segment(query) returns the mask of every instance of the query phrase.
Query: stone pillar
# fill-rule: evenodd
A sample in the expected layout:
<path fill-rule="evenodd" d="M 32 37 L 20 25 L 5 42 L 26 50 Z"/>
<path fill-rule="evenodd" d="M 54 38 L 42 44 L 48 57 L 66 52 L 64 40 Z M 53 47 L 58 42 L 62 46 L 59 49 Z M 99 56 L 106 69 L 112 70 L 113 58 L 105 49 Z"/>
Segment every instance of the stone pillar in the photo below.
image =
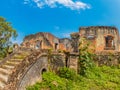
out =
<path fill-rule="evenodd" d="M 78 61 L 79 57 L 76 55 L 70 55 L 70 63 L 69 61 L 70 65 L 69 63 L 69 68 L 74 69 L 77 73 L 78 71 Z"/>

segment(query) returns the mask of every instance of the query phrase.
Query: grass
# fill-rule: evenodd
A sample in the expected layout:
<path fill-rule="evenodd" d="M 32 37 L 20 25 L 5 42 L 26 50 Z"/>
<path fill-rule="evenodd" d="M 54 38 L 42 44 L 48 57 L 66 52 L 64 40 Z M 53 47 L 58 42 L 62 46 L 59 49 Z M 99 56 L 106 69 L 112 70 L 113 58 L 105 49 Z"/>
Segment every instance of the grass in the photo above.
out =
<path fill-rule="evenodd" d="M 87 75 L 88 76 L 84 77 L 83 76 L 71 73 L 71 70 L 65 73 L 62 70 L 62 74 L 63 74 L 65 75 L 58 74 L 58 75 L 52 72 L 47 72 L 43 74 L 43 81 L 41 82 L 37 82 L 35 85 L 27 87 L 27 90 L 120 90 L 120 71 L 119 67 L 112 67 L 106 66 L 98 67 L 96 66 L 90 70 L 87 71 Z M 66 75 L 69 76 L 74 77 L 73 79 L 66 77 Z M 75 76 L 70 76 L 73 75 Z"/>

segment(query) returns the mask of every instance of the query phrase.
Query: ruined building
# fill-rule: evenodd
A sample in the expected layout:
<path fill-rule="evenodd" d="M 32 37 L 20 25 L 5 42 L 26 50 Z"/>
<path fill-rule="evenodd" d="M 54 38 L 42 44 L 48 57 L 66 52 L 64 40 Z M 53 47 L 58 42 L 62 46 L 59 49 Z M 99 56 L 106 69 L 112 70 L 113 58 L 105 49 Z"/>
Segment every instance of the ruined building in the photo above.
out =
<path fill-rule="evenodd" d="M 81 38 L 85 38 L 91 42 L 92 42 L 92 46 L 93 46 L 95 47 L 95 51 L 104 51 L 108 50 L 106 51 L 111 50 L 118 51 L 119 49 L 119 33 L 117 28 L 116 27 L 108 26 L 92 26 L 88 27 L 81 27 L 79 28 L 79 32 L 75 33 L 72 33 L 71 35 L 73 44 L 72 46 L 74 47 L 74 51 L 77 52 L 78 50 L 78 48 L 79 42 L 78 42 Z"/>
<path fill-rule="evenodd" d="M 49 33 L 41 32 L 40 32 L 36 34 L 29 35 L 25 37 L 23 42 L 22 45 L 24 47 L 36 49 L 47 49 L 62 50 L 66 50 L 70 51 L 71 49 L 71 40 L 67 38 L 60 39 Z"/>
<path fill-rule="evenodd" d="M 60 39 L 49 33 L 41 32 L 33 35 L 29 35 L 24 38 L 24 42 L 22 44 L 23 47 L 38 49 L 48 49 L 50 48 L 56 50 L 66 50 L 72 52 L 78 52 L 79 40 L 83 38 L 85 38 L 91 42 L 92 42 L 92 46 L 93 46 L 96 52 L 103 51 L 107 51 L 111 50 L 114 51 L 118 51 L 119 49 L 119 33 L 117 28 L 116 27 L 108 26 L 92 26 L 88 27 L 81 27 L 79 28 L 79 32 L 73 33 L 71 35 L 71 39 L 66 38 Z"/>

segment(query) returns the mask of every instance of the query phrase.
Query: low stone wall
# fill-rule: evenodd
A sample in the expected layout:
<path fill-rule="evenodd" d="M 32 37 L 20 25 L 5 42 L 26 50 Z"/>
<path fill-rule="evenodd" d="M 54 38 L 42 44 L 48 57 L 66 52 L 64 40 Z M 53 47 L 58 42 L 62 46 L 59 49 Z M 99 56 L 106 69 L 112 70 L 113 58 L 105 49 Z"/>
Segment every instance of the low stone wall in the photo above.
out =
<path fill-rule="evenodd" d="M 105 54 L 97 54 L 94 61 L 95 61 L 95 63 L 99 66 L 103 65 L 112 66 L 116 66 L 120 64 L 120 54 L 118 53 L 105 53 L 107 54 L 103 53 Z"/>
<path fill-rule="evenodd" d="M 51 59 L 51 64 L 50 65 L 51 69 L 55 71 L 56 73 L 58 71 L 60 67 L 64 67 L 65 65 L 65 56 L 61 54 L 62 55 L 59 54 L 57 55 L 53 55 Z"/>
<path fill-rule="evenodd" d="M 99 53 L 96 53 L 95 58 L 94 56 L 94 61 L 97 66 L 107 65 L 108 66 L 118 66 L 120 63 L 120 52 L 111 52 L 113 53 L 109 52 L 103 52 Z M 78 53 L 73 53 L 75 54 L 70 54 L 69 59 L 69 63 L 68 61 L 69 68 L 71 68 L 75 70 L 76 71 L 78 71 L 79 68 L 78 67 L 79 63 L 78 65 L 79 55 Z"/>

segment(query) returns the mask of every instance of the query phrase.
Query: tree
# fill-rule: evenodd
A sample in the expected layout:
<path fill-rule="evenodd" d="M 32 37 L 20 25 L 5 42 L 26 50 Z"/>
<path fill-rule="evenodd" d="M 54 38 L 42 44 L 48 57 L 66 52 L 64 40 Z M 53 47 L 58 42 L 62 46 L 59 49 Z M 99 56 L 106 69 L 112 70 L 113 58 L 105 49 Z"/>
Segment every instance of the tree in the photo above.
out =
<path fill-rule="evenodd" d="M 10 22 L 7 22 L 5 18 L 1 17 L 0 18 L 0 57 L 5 57 L 7 53 L 8 48 L 9 48 L 12 43 L 10 40 L 12 38 L 16 38 L 17 37 L 17 33 L 15 29 L 12 27 Z"/>

